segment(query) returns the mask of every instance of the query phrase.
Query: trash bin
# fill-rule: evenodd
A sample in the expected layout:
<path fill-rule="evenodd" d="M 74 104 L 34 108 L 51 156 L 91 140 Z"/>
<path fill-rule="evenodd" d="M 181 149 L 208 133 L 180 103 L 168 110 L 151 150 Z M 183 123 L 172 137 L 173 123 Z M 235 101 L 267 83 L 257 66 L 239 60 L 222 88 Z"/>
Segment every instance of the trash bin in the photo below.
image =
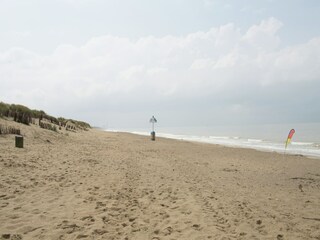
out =
<path fill-rule="evenodd" d="M 151 140 L 154 141 L 155 141 L 155 132 L 153 130 L 151 133 Z"/>
<path fill-rule="evenodd" d="M 23 136 L 15 136 L 15 147 L 19 148 L 23 148 Z"/>

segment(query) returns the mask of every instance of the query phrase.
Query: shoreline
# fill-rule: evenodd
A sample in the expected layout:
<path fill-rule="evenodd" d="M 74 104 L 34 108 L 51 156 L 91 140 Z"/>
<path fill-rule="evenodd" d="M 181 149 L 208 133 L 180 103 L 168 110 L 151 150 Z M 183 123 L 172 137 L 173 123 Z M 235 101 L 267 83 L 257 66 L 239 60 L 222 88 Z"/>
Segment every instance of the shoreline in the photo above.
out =
<path fill-rule="evenodd" d="M 231 148 L 218 145 L 198 143 L 161 138 L 151 141 L 148 137 L 125 133 L 113 133 L 94 129 L 66 134 L 62 134 L 29 126 L 22 126 L 25 135 L 25 148 L 21 149 L 14 148 L 13 136 L 0 137 L 0 167 L 2 171 L 0 178 L 0 239 L 8 236 L 24 239 L 224 239 L 318 239 L 320 235 L 320 224 L 317 213 L 320 206 L 320 164 L 318 160 L 297 156 L 287 156 L 285 162 L 280 154 L 262 152 L 249 149 Z"/>
<path fill-rule="evenodd" d="M 283 150 L 275 150 L 270 148 L 270 149 L 259 146 L 247 146 L 228 143 L 219 143 L 207 141 L 205 141 L 211 138 L 209 137 L 198 136 L 199 140 L 193 139 L 192 140 L 192 136 L 184 135 L 179 135 L 163 133 L 158 133 L 156 134 L 160 134 L 155 137 L 157 138 L 174 139 L 172 140 L 191 142 L 198 143 L 202 143 L 212 145 L 224 146 L 226 147 L 244 149 L 250 149 L 263 152 L 270 153 L 277 153 L 281 155 L 290 156 L 300 156 L 313 159 L 317 159 L 320 160 L 320 154 L 305 153 L 301 153 L 294 150 L 287 149 L 286 152 L 283 148 Z M 117 130 L 112 130 L 98 129 L 106 132 L 125 133 L 123 134 L 128 133 L 140 136 L 149 136 L 147 133 L 119 131 Z"/>

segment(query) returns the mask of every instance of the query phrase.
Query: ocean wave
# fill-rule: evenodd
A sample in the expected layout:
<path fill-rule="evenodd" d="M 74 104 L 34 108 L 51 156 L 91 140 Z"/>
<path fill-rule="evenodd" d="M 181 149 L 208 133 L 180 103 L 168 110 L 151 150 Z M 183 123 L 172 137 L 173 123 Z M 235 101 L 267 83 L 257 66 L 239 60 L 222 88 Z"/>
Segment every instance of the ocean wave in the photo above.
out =
<path fill-rule="evenodd" d="M 230 137 L 220 136 L 211 136 L 208 138 L 213 139 L 222 140 L 226 140 L 230 139 Z"/>
<path fill-rule="evenodd" d="M 248 139 L 248 142 L 259 143 L 264 141 L 260 139 Z"/>
<path fill-rule="evenodd" d="M 291 142 L 292 145 L 298 145 L 302 146 L 306 145 L 307 146 L 313 145 L 316 143 L 304 142 Z"/>

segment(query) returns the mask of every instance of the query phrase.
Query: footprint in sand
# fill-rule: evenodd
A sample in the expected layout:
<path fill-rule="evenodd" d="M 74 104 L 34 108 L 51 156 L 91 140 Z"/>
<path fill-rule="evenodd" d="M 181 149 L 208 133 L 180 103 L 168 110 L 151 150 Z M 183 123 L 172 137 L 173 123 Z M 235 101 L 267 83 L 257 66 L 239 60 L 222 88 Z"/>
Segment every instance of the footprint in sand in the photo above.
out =
<path fill-rule="evenodd" d="M 108 233 L 108 231 L 103 229 L 96 229 L 93 231 L 93 235 L 103 235 L 107 233 Z"/>
<path fill-rule="evenodd" d="M 17 240 L 21 240 L 22 238 L 23 237 L 19 234 L 11 234 L 13 235 L 9 234 L 2 234 L 0 239 L 4 239 Z"/>
<path fill-rule="evenodd" d="M 79 231 L 83 229 L 83 227 L 81 227 L 76 224 L 72 224 L 70 223 L 66 220 L 63 220 L 65 221 L 61 221 L 63 222 L 56 227 L 58 228 L 62 228 L 60 229 L 66 230 L 67 235 L 68 234 L 71 234 L 77 231 Z"/>
<path fill-rule="evenodd" d="M 107 224 L 110 220 L 107 216 L 103 216 L 102 219 L 103 223 Z"/>
<path fill-rule="evenodd" d="M 5 203 L 0 203 L 0 208 L 4 208 L 8 206 L 10 204 L 7 202 L 3 202 Z"/>
<path fill-rule="evenodd" d="M 193 223 L 192 228 L 198 231 L 202 230 L 201 229 L 200 224 L 194 224 Z"/>
<path fill-rule="evenodd" d="M 80 234 L 75 238 L 77 239 L 88 238 L 89 236 L 84 234 Z"/>
<path fill-rule="evenodd" d="M 172 227 L 168 226 L 170 227 L 168 227 L 163 230 L 163 234 L 166 236 L 171 235 L 171 234 L 173 231 Z"/>
<path fill-rule="evenodd" d="M 96 202 L 96 206 L 95 209 L 98 209 L 106 207 L 106 204 L 101 202 Z"/>
<path fill-rule="evenodd" d="M 84 216 L 86 217 L 82 217 L 81 220 L 85 222 L 86 225 L 90 225 L 94 223 L 95 221 L 95 219 L 91 216 Z"/>

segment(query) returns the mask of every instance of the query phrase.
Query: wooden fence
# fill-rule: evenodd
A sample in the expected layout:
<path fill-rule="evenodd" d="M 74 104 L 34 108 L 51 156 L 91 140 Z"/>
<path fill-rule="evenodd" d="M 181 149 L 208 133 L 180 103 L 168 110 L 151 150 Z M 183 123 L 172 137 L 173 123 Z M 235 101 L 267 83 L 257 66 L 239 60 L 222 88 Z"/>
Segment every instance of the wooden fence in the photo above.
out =
<path fill-rule="evenodd" d="M 0 124 L 0 135 L 3 134 L 11 134 L 20 135 L 21 133 L 20 129 L 10 126 L 5 126 Z"/>

